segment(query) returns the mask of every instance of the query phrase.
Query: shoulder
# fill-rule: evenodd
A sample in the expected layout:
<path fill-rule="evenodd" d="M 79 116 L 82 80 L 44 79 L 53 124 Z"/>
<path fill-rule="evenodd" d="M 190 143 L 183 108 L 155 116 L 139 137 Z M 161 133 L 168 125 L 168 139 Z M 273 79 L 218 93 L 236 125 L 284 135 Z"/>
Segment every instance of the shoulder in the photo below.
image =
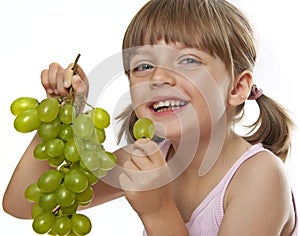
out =
<path fill-rule="evenodd" d="M 240 184 L 243 184 L 243 187 L 239 185 L 239 189 L 247 189 L 255 186 L 256 190 L 257 189 L 262 186 L 266 191 L 266 187 L 267 188 L 274 191 L 279 190 L 287 189 L 282 187 L 289 187 L 286 169 L 284 164 L 281 159 L 276 156 L 272 153 L 268 151 L 261 151 L 256 154 L 247 160 L 240 166 L 232 180 L 233 191 L 234 191 L 234 187 Z"/>
<path fill-rule="evenodd" d="M 290 197 L 291 191 L 287 174 L 285 166 L 283 162 L 276 156 L 270 152 L 266 151 L 262 151 L 247 160 L 240 166 L 232 180 L 232 181 L 229 187 L 229 190 L 232 196 L 236 196 L 244 194 L 248 194 L 255 195 L 262 197 L 268 197 L 270 201 L 276 201 L 276 196 L 281 197 L 284 195 Z"/>
<path fill-rule="evenodd" d="M 242 225 L 255 225 L 260 226 L 261 231 L 255 233 L 279 232 L 287 222 L 291 216 L 292 212 L 292 208 L 291 191 L 284 163 L 276 156 L 270 152 L 266 151 L 261 151 L 244 162 L 237 171 L 228 187 L 225 197 L 224 203 L 225 219 L 229 217 L 237 220 L 242 228 Z"/>

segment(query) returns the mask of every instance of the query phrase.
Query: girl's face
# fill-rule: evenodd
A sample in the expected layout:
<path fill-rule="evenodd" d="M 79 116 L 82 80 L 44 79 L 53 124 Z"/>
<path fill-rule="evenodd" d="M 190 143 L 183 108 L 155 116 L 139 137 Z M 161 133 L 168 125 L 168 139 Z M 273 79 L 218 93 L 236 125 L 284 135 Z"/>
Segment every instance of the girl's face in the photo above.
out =
<path fill-rule="evenodd" d="M 137 117 L 148 117 L 158 124 L 158 135 L 167 137 L 171 139 L 178 139 L 184 134 L 188 134 L 197 130 L 201 129 L 201 136 L 210 134 L 212 125 L 218 121 L 225 112 L 226 100 L 230 78 L 229 74 L 225 67 L 224 63 L 218 58 L 210 55 L 203 51 L 192 48 L 183 47 L 179 44 L 167 44 L 163 41 L 155 45 L 136 48 L 130 60 L 130 84 L 132 100 Z"/>

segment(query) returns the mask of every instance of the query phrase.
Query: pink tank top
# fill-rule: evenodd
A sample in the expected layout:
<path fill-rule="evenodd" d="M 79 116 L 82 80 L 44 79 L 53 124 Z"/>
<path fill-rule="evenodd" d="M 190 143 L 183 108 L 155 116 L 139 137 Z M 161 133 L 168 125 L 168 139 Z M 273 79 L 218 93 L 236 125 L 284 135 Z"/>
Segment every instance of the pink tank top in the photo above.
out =
<path fill-rule="evenodd" d="M 264 151 L 269 151 L 262 146 L 262 144 L 255 144 L 246 151 L 231 168 L 223 178 L 217 185 L 207 196 L 193 212 L 190 221 L 186 225 L 190 236 L 217 236 L 219 231 L 220 226 L 224 216 L 223 203 L 226 190 L 231 180 L 238 169 L 245 161 L 253 156 L 259 152 Z M 166 155 L 168 151 L 170 145 L 167 141 L 161 147 L 163 154 Z M 294 198 L 293 197 L 296 219 L 296 223 L 294 231 L 291 236 L 297 236 L 297 217 Z M 143 235 L 147 236 L 146 232 L 144 231 Z"/>

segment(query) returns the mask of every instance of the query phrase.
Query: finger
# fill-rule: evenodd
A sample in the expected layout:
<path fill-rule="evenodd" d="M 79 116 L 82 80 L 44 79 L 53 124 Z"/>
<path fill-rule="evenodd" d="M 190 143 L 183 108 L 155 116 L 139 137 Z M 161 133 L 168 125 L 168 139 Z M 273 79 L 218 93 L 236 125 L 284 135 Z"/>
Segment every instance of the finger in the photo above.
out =
<path fill-rule="evenodd" d="M 145 156 L 144 152 L 138 149 L 136 149 L 132 154 L 131 159 L 134 164 L 139 168 L 137 169 L 144 170 L 142 171 L 150 170 L 154 169 L 153 164 L 148 157 L 149 156 Z"/>
<path fill-rule="evenodd" d="M 53 94 L 53 91 L 50 86 L 48 78 L 49 77 L 48 72 L 49 72 L 48 69 L 46 69 L 42 71 L 41 74 L 41 81 L 42 85 L 46 91 L 47 94 L 49 95 Z"/>
<path fill-rule="evenodd" d="M 59 79 L 57 81 L 57 94 L 61 96 L 68 96 L 70 92 L 69 93 L 69 89 L 66 89 L 64 85 L 63 74 L 64 74 L 64 70 L 60 70 L 57 72 L 57 76 Z"/>
<path fill-rule="evenodd" d="M 72 79 L 72 86 L 76 94 L 83 95 L 84 97 L 87 93 L 87 89 L 86 85 L 83 81 L 81 77 L 78 75 L 74 75 Z"/>
<path fill-rule="evenodd" d="M 158 145 L 154 142 L 149 139 L 139 139 L 134 143 L 134 147 L 143 151 L 144 154 L 148 156 L 149 160 L 153 163 L 157 164 L 158 165 L 162 165 L 166 163 L 165 159 Z"/>
<path fill-rule="evenodd" d="M 63 75 L 64 87 L 67 89 L 71 87 L 72 83 L 73 74 L 74 72 L 72 68 L 73 68 L 74 64 L 72 62 L 64 71 Z"/>
<path fill-rule="evenodd" d="M 62 69 L 60 65 L 56 63 L 51 63 L 49 67 L 48 76 L 48 82 L 50 86 L 51 89 L 56 93 L 57 93 L 57 80 L 61 78 L 57 78 L 57 73 L 59 69 Z"/>
<path fill-rule="evenodd" d="M 123 165 L 123 167 L 124 167 L 126 171 L 139 171 L 139 169 L 135 164 L 135 163 L 130 160 L 126 161 Z"/>
<path fill-rule="evenodd" d="M 86 85 L 88 88 L 88 79 L 85 73 L 82 68 L 81 68 L 79 64 L 77 64 L 77 73 L 81 78 L 82 80 Z"/>

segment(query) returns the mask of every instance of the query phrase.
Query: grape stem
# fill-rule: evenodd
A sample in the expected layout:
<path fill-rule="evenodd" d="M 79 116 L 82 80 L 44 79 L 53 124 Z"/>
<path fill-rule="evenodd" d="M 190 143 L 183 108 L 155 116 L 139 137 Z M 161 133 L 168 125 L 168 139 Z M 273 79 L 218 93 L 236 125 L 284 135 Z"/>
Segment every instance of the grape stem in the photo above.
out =
<path fill-rule="evenodd" d="M 78 54 L 74 62 L 74 64 L 72 68 L 73 71 L 73 75 L 76 75 L 77 73 L 77 67 L 78 61 L 81 55 L 82 54 Z"/>

